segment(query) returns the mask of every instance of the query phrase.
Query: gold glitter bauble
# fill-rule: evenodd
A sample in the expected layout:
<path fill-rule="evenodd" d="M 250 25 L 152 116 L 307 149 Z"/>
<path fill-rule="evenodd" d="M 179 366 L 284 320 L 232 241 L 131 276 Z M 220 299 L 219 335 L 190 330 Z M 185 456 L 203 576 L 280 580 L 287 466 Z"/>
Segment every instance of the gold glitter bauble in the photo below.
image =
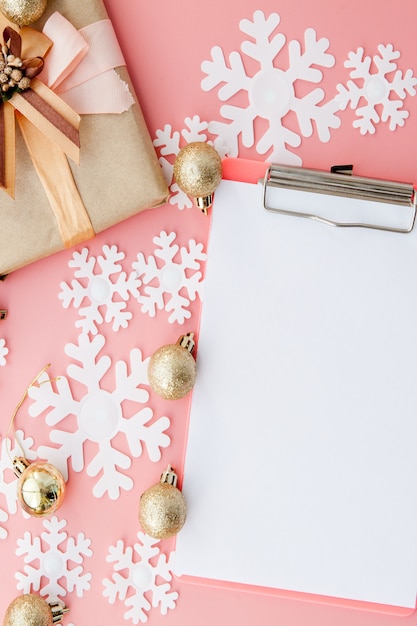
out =
<path fill-rule="evenodd" d="M 143 529 L 150 536 L 157 539 L 165 539 L 171 537 L 179 532 L 185 523 L 186 515 L 186 505 L 184 496 L 177 487 L 177 476 L 169 465 L 167 469 L 162 475 L 160 482 L 154 485 L 144 492 L 140 498 L 139 519 Z"/>
<path fill-rule="evenodd" d="M 45 600 L 38 596 L 33 594 L 25 594 L 15 599 L 8 607 L 4 620 L 4 626 L 53 626 L 53 621 L 52 614 L 49 606 Z"/>
<path fill-rule="evenodd" d="M 39 596 L 32 594 L 24 594 L 14 599 L 7 609 L 4 619 L 3 626 L 52 626 L 60 621 L 65 613 L 69 610 L 61 602 L 54 602 L 49 604 Z"/>
<path fill-rule="evenodd" d="M 169 400 L 174 400 L 182 398 L 191 390 L 194 385 L 196 377 L 196 364 L 191 352 L 194 346 L 193 333 L 186 334 L 188 335 L 181 336 L 176 344 L 169 344 L 161 347 L 153 354 L 149 362 L 148 369 L 148 374 L 149 384 L 156 393 L 163 398 Z"/>
<path fill-rule="evenodd" d="M 21 27 L 32 23 L 39 19 L 46 9 L 47 4 L 47 0 L 0 0 L 0 10 L 7 19 Z"/>
<path fill-rule="evenodd" d="M 50 464 L 42 462 L 30 463 L 25 459 L 21 457 L 16 457 L 13 462 L 15 474 L 19 477 L 17 488 L 17 493 L 20 504 L 24 511 L 33 516 L 38 517 L 42 517 L 51 514 L 57 510 L 62 503 L 65 491 L 65 482 L 63 477 L 57 468 Z"/>
<path fill-rule="evenodd" d="M 220 156 L 213 147 L 206 143 L 202 142 L 192 142 L 179 151 L 174 163 L 174 177 L 180 189 L 189 195 L 194 198 L 195 204 L 205 213 L 207 213 L 207 208 L 211 206 L 213 199 L 212 194 L 221 182 L 222 174 L 222 166 Z"/>

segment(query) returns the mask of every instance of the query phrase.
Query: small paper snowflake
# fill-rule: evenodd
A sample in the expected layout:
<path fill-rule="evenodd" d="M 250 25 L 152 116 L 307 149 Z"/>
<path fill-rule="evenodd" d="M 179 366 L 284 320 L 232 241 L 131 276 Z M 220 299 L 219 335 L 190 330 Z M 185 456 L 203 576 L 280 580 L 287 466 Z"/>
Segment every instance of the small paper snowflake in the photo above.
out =
<path fill-rule="evenodd" d="M 89 557 L 93 554 L 90 548 L 91 540 L 85 537 L 84 533 L 79 532 L 76 539 L 69 537 L 65 529 L 67 522 L 55 516 L 42 522 L 45 530 L 40 537 L 36 536 L 32 537 L 31 532 L 25 532 L 23 538 L 17 540 L 16 556 L 24 556 L 25 561 L 24 572 L 17 572 L 15 576 L 18 582 L 17 588 L 24 593 L 39 591 L 46 601 L 55 601 L 75 590 L 77 597 L 82 597 L 85 591 L 90 590 L 91 573 L 83 573 L 84 557 Z M 43 548 L 42 541 L 47 547 Z M 36 562 L 36 566 L 29 565 Z M 66 587 L 62 585 L 64 579 Z M 47 583 L 43 582 L 46 577 Z"/>
<path fill-rule="evenodd" d="M 199 116 L 196 115 L 192 118 L 184 118 L 186 128 L 180 131 L 173 131 L 172 126 L 168 123 L 163 128 L 156 131 L 156 138 L 153 142 L 154 146 L 159 149 L 160 156 L 159 161 L 163 170 L 167 183 L 170 187 L 171 195 L 169 200 L 170 204 L 177 205 L 180 210 L 193 207 L 193 203 L 187 194 L 179 188 L 177 184 L 173 181 L 173 171 L 175 158 L 182 147 L 191 142 L 206 142 L 210 144 L 206 132 L 208 127 L 208 123 L 200 120 Z"/>
<path fill-rule="evenodd" d="M 102 249 L 104 253 L 97 258 L 89 254 L 89 249 L 83 248 L 81 252 L 75 251 L 68 265 L 76 269 L 75 274 L 76 280 L 72 280 L 70 286 L 65 282 L 60 282 L 61 291 L 58 297 L 63 303 L 64 308 L 68 308 L 71 303 L 77 308 L 82 319 L 77 320 L 75 324 L 82 332 L 96 334 L 98 330 L 97 326 L 104 322 L 101 309 L 105 307 L 105 322 L 111 323 L 114 331 L 127 327 L 129 322 L 132 317 L 132 313 L 126 310 L 126 303 L 130 296 L 137 297 L 140 282 L 133 271 L 129 276 L 122 270 L 122 266 L 119 262 L 125 258 L 125 254 L 119 251 L 117 246 L 104 245 Z M 114 275 L 118 275 L 115 283 L 111 279 Z M 88 304 L 80 306 L 85 300 Z M 96 272 L 99 265 L 100 271 Z"/>
<path fill-rule="evenodd" d="M 46 414 L 46 423 L 52 426 L 66 421 L 62 430 L 54 429 L 50 431 L 50 440 L 59 447 L 40 446 L 38 455 L 47 459 L 62 471 L 65 479 L 68 475 L 68 464 L 70 459 L 74 472 L 81 472 L 85 467 L 84 444 L 89 441 L 97 445 L 97 452 L 85 469 L 90 477 L 99 477 L 93 489 L 93 495 L 98 498 L 106 494 L 113 500 L 119 497 L 121 489 L 130 490 L 133 486 L 133 479 L 119 470 L 128 470 L 131 465 L 131 457 L 140 457 L 143 450 L 142 442 L 145 444 L 151 461 L 156 462 L 162 457 L 160 449 L 169 446 L 170 438 L 165 432 L 171 423 L 167 417 L 162 417 L 152 422 L 153 413 L 150 407 L 141 408 L 130 417 L 124 417 L 124 402 L 144 404 L 149 400 L 149 393 L 142 385 L 148 385 L 147 369 L 149 358 L 142 360 L 142 352 L 136 348 L 130 351 L 130 369 L 124 361 L 115 362 L 115 381 L 114 390 L 110 392 L 102 388 L 102 379 L 111 367 L 111 358 L 105 355 L 98 357 L 105 344 L 104 336 L 98 334 L 92 339 L 86 334 L 80 334 L 78 344 L 67 344 L 64 351 L 81 365 L 70 364 L 67 369 L 68 378 L 62 375 L 56 382 L 56 392 L 46 372 L 39 379 L 39 385 L 30 388 L 28 394 L 34 401 L 29 407 L 29 414 L 36 417 L 48 409 L 52 409 Z M 69 378 L 86 387 L 87 393 L 78 400 L 74 397 L 69 384 Z M 120 435 L 124 435 L 130 453 L 116 449 L 114 439 Z M 71 431 L 66 419 L 71 416 L 77 417 Z"/>
<path fill-rule="evenodd" d="M 17 492 L 17 484 L 18 480 L 12 468 L 12 461 L 15 457 L 22 456 L 24 450 L 24 457 L 28 460 L 34 460 L 38 457 L 33 448 L 34 440 L 31 438 L 26 438 L 22 430 L 17 430 L 15 434 L 15 440 L 13 446 L 10 437 L 3 438 L 1 442 L 0 471 L 0 493 L 5 497 L 7 509 L 0 507 L 0 540 L 8 537 L 8 532 L 7 528 L 1 525 L 7 522 L 10 515 L 16 514 L 19 510 L 23 512 L 18 505 Z"/>
<path fill-rule="evenodd" d="M 302 160 L 287 147 L 296 148 L 301 144 L 301 137 L 311 137 L 314 125 L 321 142 L 329 142 L 331 129 L 337 129 L 341 123 L 337 116 L 338 106 L 333 99 L 324 104 L 325 92 L 319 88 L 312 89 L 302 96 L 297 95 L 296 84 L 301 83 L 308 89 L 309 84 L 318 84 L 323 78 L 322 68 L 331 68 L 335 63 L 334 55 L 328 53 L 329 41 L 325 38 L 318 38 L 314 29 L 308 28 L 304 34 L 304 51 L 299 41 L 293 40 L 288 43 L 288 67 L 282 69 L 281 54 L 287 44 L 284 33 L 275 33 L 281 18 L 277 13 L 272 13 L 267 17 L 259 10 L 253 14 L 253 20 L 243 19 L 239 26 L 241 31 L 251 38 L 240 45 L 242 52 L 232 51 L 227 62 L 222 49 L 218 45 L 211 49 L 211 60 L 204 61 L 201 66 L 206 75 L 201 84 L 203 91 L 210 91 L 219 86 L 218 96 L 221 101 L 229 101 L 240 92 L 246 93 L 248 103 L 242 108 L 229 103 L 220 107 L 220 114 L 228 122 L 210 121 L 208 131 L 218 136 L 214 147 L 228 145 L 228 156 L 239 156 L 239 137 L 246 148 L 254 146 L 259 154 L 267 154 L 270 161 L 300 165 Z M 268 127 L 259 139 L 255 141 L 255 121 L 258 117 L 265 120 Z M 258 70 L 252 77 L 245 71 L 244 54 L 259 65 Z M 287 114 L 291 111 L 296 114 L 299 133 L 287 127 Z"/>
<path fill-rule="evenodd" d="M 173 232 L 168 234 L 163 230 L 159 236 L 154 237 L 153 241 L 158 247 L 153 255 L 146 260 L 142 253 L 137 254 L 137 261 L 132 265 L 145 286 L 138 299 L 144 313 L 148 313 L 150 317 L 154 317 L 157 309 L 163 309 L 171 313 L 168 319 L 170 323 L 177 322 L 182 325 L 185 320 L 190 318 L 191 314 L 188 308 L 191 302 L 195 300 L 197 296 L 201 297 L 203 283 L 201 270 L 201 262 L 206 260 L 207 255 L 203 251 L 203 246 L 190 239 L 188 248 L 174 244 L 177 235 Z M 155 257 L 162 260 L 163 264 L 161 268 L 157 265 Z M 164 303 L 164 295 L 169 299 Z M 180 259 L 175 261 L 179 253 Z"/>
<path fill-rule="evenodd" d="M 5 339 L 1 338 L 0 341 L 0 366 L 5 366 L 6 364 L 6 357 L 9 352 L 8 347 L 7 349 Z"/>
<path fill-rule="evenodd" d="M 166 615 L 169 609 L 175 609 L 178 592 L 170 591 L 170 583 L 172 579 L 172 568 L 174 553 L 170 554 L 168 560 L 164 554 L 160 553 L 158 545 L 159 541 L 141 532 L 137 534 L 139 542 L 134 544 L 134 550 L 140 559 L 135 561 L 132 546 L 125 547 L 123 541 L 119 540 L 115 546 L 111 546 L 106 561 L 114 564 L 114 572 L 111 580 L 103 579 L 104 588 L 103 595 L 108 598 L 109 603 L 113 604 L 118 597 L 130 609 L 124 613 L 124 620 L 130 619 L 135 624 L 147 622 L 148 618 L 147 612 L 152 608 L 160 607 L 161 615 Z M 157 580 L 158 576 L 167 582 L 158 585 Z M 151 595 L 152 605 L 147 598 L 146 594 Z M 133 592 L 128 596 L 129 590 Z M 117 572 L 125 572 L 124 575 Z"/>
<path fill-rule="evenodd" d="M 412 70 L 408 69 L 404 74 L 398 69 L 395 60 L 400 57 L 400 52 L 394 50 L 391 44 L 386 45 L 380 44 L 378 48 L 379 53 L 372 57 L 364 55 L 364 49 L 360 46 L 356 52 L 350 52 L 344 66 L 352 69 L 349 76 L 354 80 L 349 80 L 346 87 L 340 83 L 337 87 L 338 93 L 336 99 L 341 109 L 345 110 L 348 105 L 354 110 L 358 119 L 353 122 L 353 126 L 360 129 L 361 134 L 374 134 L 378 123 L 383 122 L 389 122 L 389 128 L 392 132 L 399 126 L 403 126 L 409 115 L 408 111 L 403 108 L 407 94 L 413 97 L 416 93 L 417 78 L 413 76 Z M 371 65 L 373 61 L 376 71 L 371 73 Z M 392 95 L 397 95 L 399 99 L 389 99 Z M 364 106 L 358 106 L 361 100 L 365 101 Z"/>

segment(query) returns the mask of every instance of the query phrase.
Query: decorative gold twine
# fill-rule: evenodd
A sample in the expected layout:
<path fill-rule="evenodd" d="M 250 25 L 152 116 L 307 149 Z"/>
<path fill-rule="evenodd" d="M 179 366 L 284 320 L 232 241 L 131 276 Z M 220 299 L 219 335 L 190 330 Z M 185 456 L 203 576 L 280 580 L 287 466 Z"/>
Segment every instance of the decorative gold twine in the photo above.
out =
<path fill-rule="evenodd" d="M 12 428 L 14 425 L 16 416 L 20 408 L 28 395 L 30 388 L 35 385 L 35 384 L 42 375 L 51 365 L 49 362 L 35 377 L 26 388 L 21 398 L 15 408 L 11 417 L 6 434 L 6 438 L 9 438 Z M 22 453 L 22 456 L 25 457 L 25 452 L 22 445 L 14 430 L 14 435 L 15 441 Z M 50 382 L 56 381 L 60 379 L 60 376 L 52 379 L 48 379 L 44 381 L 38 382 L 39 386 L 45 383 Z M 13 464 L 13 459 L 11 455 L 11 446 L 10 449 L 6 446 L 7 452 L 10 459 Z"/>

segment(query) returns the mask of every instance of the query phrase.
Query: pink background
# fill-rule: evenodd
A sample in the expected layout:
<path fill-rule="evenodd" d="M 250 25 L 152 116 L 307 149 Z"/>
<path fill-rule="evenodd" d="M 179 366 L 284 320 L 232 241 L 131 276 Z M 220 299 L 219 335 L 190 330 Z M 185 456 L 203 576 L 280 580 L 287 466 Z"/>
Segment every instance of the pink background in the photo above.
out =
<path fill-rule="evenodd" d="M 288 38 L 302 41 L 306 28 L 314 27 L 318 36 L 330 38 L 330 51 L 336 58 L 335 66 L 327 70 L 320 86 L 333 98 L 336 83 L 346 84 L 350 71 L 342 66 L 348 52 L 362 45 L 368 55 L 376 54 L 378 43 L 391 43 L 402 53 L 397 65 L 404 70 L 411 68 L 417 76 L 417 62 L 414 26 L 417 9 L 413 0 L 404 0 L 394 9 L 390 3 L 320 0 L 276 3 L 271 0 L 248 0 L 244 2 L 217 0 L 200 4 L 190 0 L 139 2 L 135 0 L 105 0 L 117 34 L 152 137 L 168 123 L 176 130 L 184 129 L 184 118 L 199 115 L 202 120 L 220 120 L 218 90 L 203 92 L 201 62 L 209 58 L 212 46 L 221 45 L 226 55 L 239 48 L 245 36 L 239 29 L 239 20 L 251 17 L 256 9 L 281 14 L 280 30 Z M 138 530 L 137 512 L 140 493 L 156 482 L 168 463 L 180 469 L 184 450 L 189 398 L 174 402 L 164 401 L 151 392 L 149 404 L 156 418 L 165 415 L 171 419 L 169 448 L 163 449 L 160 463 L 152 463 L 146 453 L 133 460 L 129 473 L 136 484 L 116 501 L 91 496 L 93 480 L 85 474 L 70 472 L 66 497 L 57 517 L 68 520 L 66 530 L 71 537 L 83 531 L 92 541 L 93 557 L 84 559 L 84 571 L 93 573 L 91 588 L 81 599 L 70 593 L 64 598 L 71 611 L 64 624 L 105 626 L 124 623 L 125 606 L 121 600 L 112 605 L 103 596 L 103 578 L 111 578 L 114 569 L 105 560 L 109 546 L 121 538 L 127 546 L 135 543 Z M 64 374 L 71 359 L 63 352 L 66 343 L 76 343 L 79 333 L 74 322 L 80 317 L 74 306 L 64 310 L 58 296 L 61 281 L 71 282 L 74 272 L 68 265 L 73 253 L 72 249 L 13 273 L 0 286 L 0 308 L 8 308 L 8 319 L 0 324 L 0 335 L 8 346 L 7 364 L 0 368 L 1 436 L 5 437 L 10 416 L 26 385 L 45 364 L 51 361 L 50 377 Z M 225 588 L 177 579 L 170 585 L 179 595 L 176 607 L 164 616 L 156 608 L 149 611 L 148 624 L 155 625 L 209 626 L 231 624 L 267 626 L 322 626 L 326 625 L 396 626 L 404 622 L 417 625 L 417 615 L 402 618 L 284 598 L 241 588 Z M 332 131 L 331 142 L 321 143 L 315 133 L 294 150 L 302 159 L 304 166 L 327 169 L 334 163 L 354 163 L 356 174 L 417 182 L 415 143 L 417 124 L 417 98 L 408 96 L 404 105 L 411 113 L 403 128 L 391 132 L 386 124 L 378 124 L 376 134 L 363 136 L 351 126 L 355 116 L 353 110 L 340 111 L 341 128 Z M 153 254 L 155 247 L 151 239 L 163 230 L 177 233 L 177 244 L 186 245 L 192 237 L 206 246 L 210 221 L 195 209 L 180 210 L 174 205 L 169 205 L 146 212 L 112 228 L 86 244 L 92 255 L 100 255 L 104 244 L 116 245 L 127 255 L 122 266 L 129 272 L 138 252 Z M 161 345 L 175 342 L 182 333 L 198 329 L 200 303 L 198 299 L 191 305 L 192 319 L 183 325 L 169 323 L 167 311 L 159 311 L 154 319 L 142 313 L 137 302 L 128 302 L 134 317 L 127 328 L 114 333 L 109 324 L 102 324 L 99 331 L 107 338 L 103 352 L 115 360 L 127 360 L 131 348 L 140 347 L 144 356 L 149 356 Z M 23 557 L 15 556 L 16 542 L 28 529 L 34 536 L 44 531 L 41 520 L 25 519 L 19 512 L 7 521 L 8 539 L 0 541 L 1 562 L 0 615 L 17 594 L 14 572 L 23 570 Z M 15 424 L 35 439 L 36 446 L 50 444 L 44 417 L 31 418 L 27 411 L 28 400 L 19 413 Z M 269 156 L 257 154 L 255 148 L 239 148 L 239 156 L 261 160 Z M 161 543 L 161 551 L 168 554 L 175 544 L 171 539 Z M 285 47 L 278 60 L 286 69 L 287 55 Z M 113 390 L 112 369 L 104 381 Z M 86 445 L 86 456 L 90 459 L 94 450 Z M 290 113 L 287 126 L 297 127 Z M 243 94 L 234 100 L 244 106 Z M 248 61 L 247 73 L 255 70 Z M 121 439 L 120 449 L 128 450 Z"/>

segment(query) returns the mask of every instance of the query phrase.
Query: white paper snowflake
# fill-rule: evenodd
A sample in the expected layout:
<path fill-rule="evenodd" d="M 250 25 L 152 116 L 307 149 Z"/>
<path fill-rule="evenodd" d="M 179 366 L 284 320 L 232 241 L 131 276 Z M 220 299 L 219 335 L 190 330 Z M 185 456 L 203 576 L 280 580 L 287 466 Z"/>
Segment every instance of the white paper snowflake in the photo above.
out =
<path fill-rule="evenodd" d="M 58 296 L 63 303 L 64 308 L 68 308 L 70 304 L 79 309 L 80 319 L 74 324 L 85 333 L 97 334 L 98 330 L 97 326 L 103 323 L 102 309 L 105 308 L 105 322 L 111 323 L 114 331 L 127 327 L 129 322 L 132 317 L 132 313 L 126 310 L 126 303 L 130 296 L 137 297 L 140 282 L 133 271 L 129 276 L 122 270 L 122 266 L 119 262 L 125 258 L 125 254 L 119 251 L 117 246 L 103 245 L 103 255 L 96 257 L 89 255 L 89 249 L 83 248 L 81 252 L 75 251 L 68 265 L 76 270 L 73 275 L 77 278 L 69 285 L 65 282 L 60 282 L 61 291 Z M 110 278 L 118 274 L 114 283 Z M 86 306 L 80 306 L 85 300 Z M 97 266 L 101 269 L 97 272 Z"/>
<path fill-rule="evenodd" d="M 170 187 L 171 194 L 169 200 L 170 204 L 177 205 L 179 209 L 190 208 L 193 206 L 193 202 L 185 192 L 181 190 L 173 180 L 174 161 L 179 152 L 182 147 L 191 142 L 206 142 L 211 144 L 206 133 L 208 126 L 208 122 L 201 121 L 199 116 L 196 115 L 191 118 L 185 118 L 184 122 L 186 127 L 180 131 L 173 131 L 172 125 L 166 124 L 163 129 L 156 130 L 156 138 L 153 142 L 155 147 L 159 149 L 159 161 L 163 170 L 167 183 Z"/>
<path fill-rule="evenodd" d="M 29 407 L 29 415 L 36 416 L 49 409 L 46 418 L 47 424 L 54 426 L 62 422 L 62 430 L 54 429 L 50 431 L 50 440 L 59 447 L 41 446 L 38 451 L 40 456 L 47 459 L 62 471 L 67 479 L 69 460 L 75 472 L 81 472 L 85 467 L 84 444 L 88 441 L 96 444 L 97 452 L 85 469 L 90 477 L 99 477 L 93 488 L 94 497 L 101 498 L 105 493 L 113 500 L 118 499 L 121 489 L 130 490 L 133 486 L 133 479 L 121 471 L 130 468 L 132 461 L 131 456 L 140 458 L 145 443 L 150 460 L 157 463 L 161 457 L 161 449 L 170 445 L 170 437 L 165 433 L 171 422 L 166 416 L 152 422 L 153 412 L 149 407 L 142 408 L 129 417 L 124 417 L 124 401 L 142 405 L 149 400 L 149 393 L 142 385 L 148 385 L 147 369 L 149 358 L 142 360 L 142 352 L 136 348 L 130 351 L 130 367 L 123 361 L 116 361 L 114 369 L 115 374 L 114 391 L 108 391 L 102 387 L 102 379 L 112 366 L 110 356 L 99 356 L 106 340 L 99 334 L 92 339 L 86 334 L 80 334 L 77 344 L 67 344 L 64 351 L 80 365 L 70 364 L 67 369 L 68 378 L 62 375 L 56 382 L 56 392 L 46 373 L 39 378 L 40 384 L 29 389 L 29 395 L 34 401 Z M 80 399 L 74 397 L 69 384 L 69 378 L 79 383 L 88 390 Z M 114 440 L 120 434 L 124 435 L 130 454 L 116 449 Z M 75 416 L 76 420 L 72 422 L 72 430 L 67 420 L 68 416 Z"/>
<path fill-rule="evenodd" d="M 257 62 L 259 69 L 252 77 L 246 71 L 242 54 L 237 51 L 230 52 L 228 63 L 222 50 L 218 45 L 211 49 L 211 60 L 204 61 L 201 66 L 206 75 L 201 84 L 203 91 L 209 91 L 219 86 L 218 96 L 221 101 L 228 101 L 241 91 L 247 93 L 247 104 L 244 108 L 227 103 L 220 108 L 220 115 L 229 122 L 210 121 L 208 130 L 219 137 L 214 143 L 215 147 L 227 145 L 229 156 L 239 156 L 239 137 L 244 147 L 255 147 L 259 154 L 269 154 L 268 159 L 272 161 L 300 165 L 302 160 L 287 147 L 297 148 L 301 143 L 301 136 L 310 137 L 313 133 L 313 121 L 320 141 L 327 142 L 330 138 L 330 129 L 338 128 L 341 122 L 337 115 L 338 105 L 333 99 L 324 104 L 325 93 L 320 87 L 298 97 L 296 84 L 300 82 L 308 89 L 308 84 L 320 83 L 324 75 L 320 68 L 331 68 L 335 63 L 334 56 L 327 52 L 329 41 L 325 38 L 318 39 L 314 29 L 308 28 L 304 34 L 304 51 L 299 41 L 291 40 L 288 44 L 288 68 L 277 67 L 286 43 L 286 36 L 281 33 L 273 34 L 280 22 L 280 16 L 274 12 L 267 17 L 259 10 L 253 14 L 253 20 L 244 19 L 239 23 L 240 30 L 252 39 L 243 41 L 241 48 L 243 54 Z M 259 139 L 255 138 L 255 121 L 258 117 L 267 121 L 267 128 Z M 299 133 L 286 127 L 286 116 L 292 110 L 297 118 Z"/>
<path fill-rule="evenodd" d="M 33 449 L 34 439 L 26 437 L 22 430 L 17 430 L 15 434 L 15 439 L 13 444 L 9 437 L 3 438 L 1 442 L 0 471 L 0 492 L 4 497 L 6 501 L 6 509 L 0 506 L 0 535 L 0 539 L 4 539 L 8 536 L 8 532 L 7 528 L 1 525 L 7 523 L 9 516 L 16 514 L 18 510 L 23 511 L 18 505 L 17 492 L 17 486 L 18 478 L 16 477 L 12 468 L 12 459 L 18 456 L 24 456 L 28 460 L 35 460 L 38 456 Z"/>
<path fill-rule="evenodd" d="M 136 560 L 131 546 L 125 547 L 123 541 L 119 540 L 115 546 L 111 546 L 106 561 L 115 565 L 111 580 L 103 579 L 104 588 L 103 595 L 108 598 L 109 603 L 113 604 L 118 598 L 130 609 L 124 613 L 124 620 L 130 619 L 135 624 L 148 622 L 147 610 L 159 607 L 162 615 L 166 615 L 167 611 L 175 608 L 178 593 L 170 590 L 170 583 L 172 579 L 173 551 L 169 556 L 168 560 L 158 547 L 159 541 L 141 532 L 137 532 L 139 542 L 134 544 L 134 550 L 140 560 Z M 158 577 L 167 582 L 158 585 Z M 146 594 L 151 596 L 152 606 L 147 598 Z M 128 596 L 129 589 L 132 593 Z"/>
<path fill-rule="evenodd" d="M 360 129 L 361 134 L 374 134 L 378 123 L 383 122 L 389 122 L 389 128 L 392 132 L 399 126 L 403 126 L 409 115 L 408 111 L 403 108 L 407 94 L 413 97 L 416 93 L 417 78 L 413 77 L 413 72 L 410 68 L 404 73 L 398 69 L 395 60 L 400 57 L 400 52 L 394 50 L 391 44 L 386 45 L 380 44 L 378 48 L 379 53 L 372 57 L 364 55 L 364 49 L 360 46 L 356 52 L 350 52 L 344 66 L 352 69 L 350 76 L 353 80 L 347 81 L 347 87 L 341 84 L 337 86 L 338 93 L 336 100 L 343 111 L 348 105 L 354 110 L 358 118 L 353 122 L 353 126 Z M 372 62 L 376 69 L 375 73 L 370 70 Z M 358 106 L 361 100 L 366 103 L 362 106 Z M 396 95 L 399 99 L 389 99 Z"/>
<path fill-rule="evenodd" d="M 66 520 L 60 520 L 55 516 L 45 520 L 43 524 L 45 531 L 41 533 L 41 537 L 36 536 L 32 537 L 30 532 L 25 532 L 23 538 L 17 540 L 16 556 L 24 556 L 25 564 L 23 572 L 16 572 L 17 588 L 24 593 L 39 591 L 46 601 L 55 601 L 75 590 L 77 597 L 82 597 L 85 591 L 90 590 L 91 573 L 84 573 L 84 557 L 92 556 L 91 540 L 85 537 L 84 533 L 80 532 L 76 539 L 68 537 L 68 533 L 64 530 L 67 524 Z M 65 586 L 62 585 L 65 579 Z M 45 584 L 45 579 L 49 580 Z"/>
<path fill-rule="evenodd" d="M 168 319 L 170 323 L 177 322 L 182 325 L 185 320 L 190 318 L 191 314 L 188 308 L 191 302 L 195 300 L 198 294 L 201 300 L 203 282 L 201 269 L 201 262 L 206 260 L 207 256 L 203 251 L 203 244 L 197 244 L 195 240 L 190 240 L 187 248 L 174 243 L 177 235 L 173 232 L 168 234 L 163 230 L 159 236 L 154 237 L 153 241 L 157 247 L 154 256 L 150 255 L 147 261 L 142 253 L 137 254 L 137 261 L 133 263 L 133 267 L 145 286 L 138 298 L 143 313 L 148 313 L 150 317 L 155 317 L 157 309 L 165 309 L 170 315 Z M 162 267 L 158 267 L 155 257 L 162 260 Z M 168 302 L 163 301 L 165 295 Z"/>
<path fill-rule="evenodd" d="M 9 518 L 8 514 L 5 510 L 0 508 L 0 540 L 5 539 L 7 538 L 8 534 L 8 533 L 7 529 L 1 524 L 6 524 Z"/>
<path fill-rule="evenodd" d="M 6 364 L 6 357 L 9 352 L 9 351 L 6 345 L 5 339 L 1 338 L 0 341 L 0 366 L 5 366 Z"/>

